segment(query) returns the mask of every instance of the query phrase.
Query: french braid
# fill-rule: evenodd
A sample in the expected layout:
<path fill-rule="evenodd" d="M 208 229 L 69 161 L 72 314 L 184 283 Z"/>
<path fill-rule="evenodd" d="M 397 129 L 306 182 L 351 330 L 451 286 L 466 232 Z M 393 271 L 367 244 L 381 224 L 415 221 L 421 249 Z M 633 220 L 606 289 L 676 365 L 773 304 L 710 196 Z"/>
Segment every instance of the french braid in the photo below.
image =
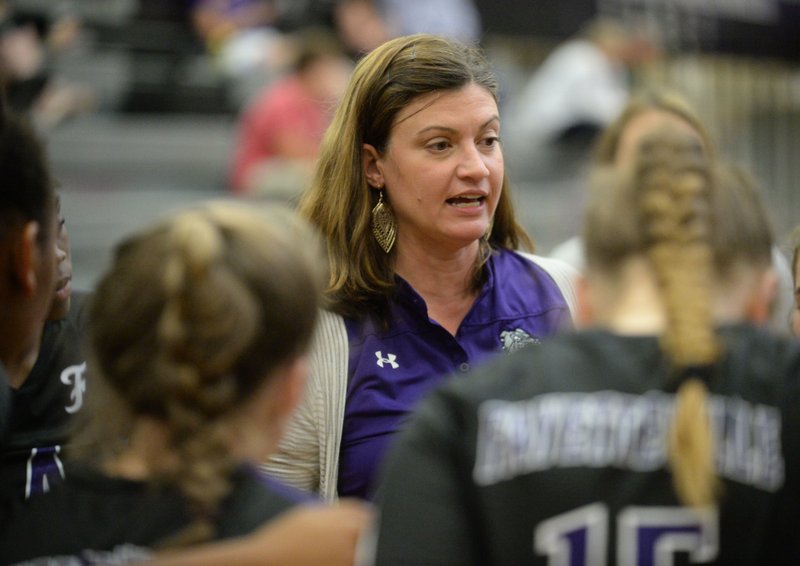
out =
<path fill-rule="evenodd" d="M 677 372 L 687 372 L 679 386 L 668 444 L 674 486 L 679 497 L 685 504 L 696 506 L 708 505 L 714 501 L 718 483 L 715 475 L 713 438 L 707 408 L 707 386 L 692 369 L 713 364 L 719 355 L 719 347 L 714 330 L 711 308 L 711 287 L 713 279 L 713 258 L 710 244 L 711 226 L 711 174 L 699 147 L 682 136 L 661 133 L 658 137 L 645 140 L 641 145 L 634 183 L 638 188 L 638 201 L 648 255 L 662 291 L 667 323 L 662 339 L 662 345 Z"/>
<path fill-rule="evenodd" d="M 96 366 L 102 378 L 98 379 L 101 403 L 121 407 L 128 428 L 140 415 L 154 418 L 166 425 L 175 465 L 150 462 L 156 480 L 179 487 L 189 504 L 194 522 L 176 536 L 163 541 L 166 546 L 190 544 L 211 537 L 219 504 L 230 491 L 229 478 L 235 464 L 231 448 L 231 417 L 279 365 L 297 357 L 307 348 L 319 305 L 323 278 L 318 242 L 308 228 L 287 212 L 266 222 L 263 215 L 231 203 L 217 203 L 182 213 L 120 245 L 113 267 L 99 284 L 92 308 L 91 342 Z M 112 416 L 109 423 L 95 423 L 94 432 L 86 435 L 102 459 L 112 457 L 124 444 L 123 433 L 99 431 L 125 429 L 114 425 Z"/>

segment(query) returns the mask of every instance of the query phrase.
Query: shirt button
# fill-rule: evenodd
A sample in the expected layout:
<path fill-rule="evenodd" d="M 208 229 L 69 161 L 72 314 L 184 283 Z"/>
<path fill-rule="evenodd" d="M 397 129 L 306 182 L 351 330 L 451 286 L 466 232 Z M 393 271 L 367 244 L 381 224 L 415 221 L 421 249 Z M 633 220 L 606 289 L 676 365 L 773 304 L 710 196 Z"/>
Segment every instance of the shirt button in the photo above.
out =
<path fill-rule="evenodd" d="M 459 370 L 462 372 L 467 372 L 470 368 L 470 364 L 466 362 L 464 362 L 459 365 Z"/>

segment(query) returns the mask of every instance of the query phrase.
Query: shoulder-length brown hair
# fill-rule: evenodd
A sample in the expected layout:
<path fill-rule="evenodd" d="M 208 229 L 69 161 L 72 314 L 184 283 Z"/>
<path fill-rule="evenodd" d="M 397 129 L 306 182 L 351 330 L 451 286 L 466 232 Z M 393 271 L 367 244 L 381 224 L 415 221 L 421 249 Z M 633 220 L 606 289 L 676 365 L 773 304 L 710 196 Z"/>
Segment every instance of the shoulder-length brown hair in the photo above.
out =
<path fill-rule="evenodd" d="M 497 99 L 497 79 L 479 49 L 449 39 L 427 34 L 418 34 L 390 40 L 365 56 L 356 67 L 343 98 L 323 139 L 317 168 L 311 185 L 300 199 L 299 212 L 316 225 L 325 238 L 330 268 L 330 277 L 327 293 L 332 310 L 347 316 L 363 315 L 365 311 L 385 313 L 394 285 L 393 253 L 386 254 L 374 239 L 370 225 L 370 213 L 377 201 L 376 191 L 370 189 L 364 174 L 362 155 L 363 144 L 368 143 L 380 151 L 385 150 L 396 115 L 419 96 L 434 92 L 458 89 L 472 83 L 483 86 Z M 491 246 L 513 249 L 521 244 L 532 250 L 534 244 L 515 218 L 507 180 L 504 176 L 500 199 L 495 213 L 491 237 L 482 245 L 484 261 Z M 475 277 L 479 281 L 481 261 Z"/>

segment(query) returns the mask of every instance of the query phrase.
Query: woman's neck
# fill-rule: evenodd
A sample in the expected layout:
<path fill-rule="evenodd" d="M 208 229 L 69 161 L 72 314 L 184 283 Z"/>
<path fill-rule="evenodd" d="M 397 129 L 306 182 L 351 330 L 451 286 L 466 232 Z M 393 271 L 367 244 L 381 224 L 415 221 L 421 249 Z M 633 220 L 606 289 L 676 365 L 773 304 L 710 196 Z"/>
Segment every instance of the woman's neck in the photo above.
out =
<path fill-rule="evenodd" d="M 427 253 L 417 249 L 409 249 L 398 246 L 395 268 L 395 272 L 409 283 L 426 302 L 429 318 L 436 321 L 454 336 L 461 323 L 475 301 L 476 295 L 473 285 L 478 249 L 478 242 L 474 245 L 448 254 L 437 254 Z"/>
<path fill-rule="evenodd" d="M 667 317 L 662 292 L 649 265 L 643 261 L 631 259 L 615 278 L 609 280 L 603 276 L 596 277 L 591 285 L 593 324 L 605 327 L 620 334 L 636 335 L 661 334 L 666 327 Z M 760 280 L 770 274 L 754 271 L 731 274 L 733 281 L 715 282 L 713 294 L 710 300 L 711 312 L 715 325 L 736 323 L 750 321 L 759 324 L 764 322 L 766 314 L 759 316 L 759 312 L 768 313 L 769 290 L 760 291 L 760 285 L 769 285 Z"/>

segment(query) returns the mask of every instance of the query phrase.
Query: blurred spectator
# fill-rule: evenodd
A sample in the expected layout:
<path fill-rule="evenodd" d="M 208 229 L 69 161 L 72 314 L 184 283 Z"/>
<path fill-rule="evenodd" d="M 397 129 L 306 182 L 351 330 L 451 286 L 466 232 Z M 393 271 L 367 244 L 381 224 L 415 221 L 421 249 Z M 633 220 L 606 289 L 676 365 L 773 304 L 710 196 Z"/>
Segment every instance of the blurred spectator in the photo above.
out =
<path fill-rule="evenodd" d="M 298 33 L 296 58 L 293 71 L 266 88 L 244 112 L 240 119 L 230 181 L 231 189 L 238 193 L 254 193 L 283 197 L 295 195 L 304 188 L 312 170 L 322 136 L 329 123 L 335 104 L 345 87 L 351 67 L 338 42 L 329 32 L 314 28 Z"/>
<path fill-rule="evenodd" d="M 0 68 L 6 87 L 8 103 L 12 110 L 29 115 L 40 129 L 50 129 L 69 117 L 86 111 L 93 106 L 94 97 L 89 88 L 67 80 L 55 74 L 52 69 L 53 58 L 71 46 L 80 33 L 80 23 L 73 14 L 62 10 L 24 11 L 17 9 L 8 1 L 0 0 Z"/>
<path fill-rule="evenodd" d="M 213 52 L 238 34 L 243 31 L 267 27 L 274 23 L 275 15 L 274 3 L 268 0 L 194 0 L 192 11 L 192 17 L 195 28 Z"/>
<path fill-rule="evenodd" d="M 379 12 L 373 0 L 342 0 L 336 3 L 333 14 L 333 21 L 339 37 L 348 53 L 355 58 L 367 53 L 390 38 L 389 30 L 383 17 Z"/>
<path fill-rule="evenodd" d="M 232 82 L 235 98 L 240 102 L 249 98 L 251 94 L 268 82 L 285 66 L 286 52 L 283 34 L 275 26 L 279 13 L 273 0 L 193 0 L 191 12 L 192 25 L 202 40 L 207 50 L 214 58 L 220 71 L 224 77 Z"/>
<path fill-rule="evenodd" d="M 636 67 L 653 59 L 658 53 L 653 40 L 628 30 L 612 20 L 599 19 L 589 23 L 579 35 L 556 48 L 531 77 L 519 95 L 511 112 L 513 117 L 507 136 L 512 160 L 515 147 L 526 154 L 517 156 L 523 162 L 529 162 L 537 153 L 540 160 L 547 160 L 546 149 L 557 149 L 559 144 L 577 150 L 580 158 L 584 157 L 595 136 L 618 116 L 628 100 L 631 86 L 630 73 Z"/>
<path fill-rule="evenodd" d="M 376 0 L 378 8 L 383 15 L 389 29 L 390 35 L 394 37 L 416 33 L 430 33 L 442 35 L 469 43 L 477 43 L 481 39 L 482 27 L 480 16 L 475 5 L 472 0 Z"/>
<path fill-rule="evenodd" d="M 467 43 L 479 43 L 482 31 L 480 16 L 472 0 L 339 0 L 334 7 L 333 20 L 341 39 L 349 53 L 356 58 L 370 51 L 390 38 L 418 33 L 431 33 L 457 39 Z"/>

